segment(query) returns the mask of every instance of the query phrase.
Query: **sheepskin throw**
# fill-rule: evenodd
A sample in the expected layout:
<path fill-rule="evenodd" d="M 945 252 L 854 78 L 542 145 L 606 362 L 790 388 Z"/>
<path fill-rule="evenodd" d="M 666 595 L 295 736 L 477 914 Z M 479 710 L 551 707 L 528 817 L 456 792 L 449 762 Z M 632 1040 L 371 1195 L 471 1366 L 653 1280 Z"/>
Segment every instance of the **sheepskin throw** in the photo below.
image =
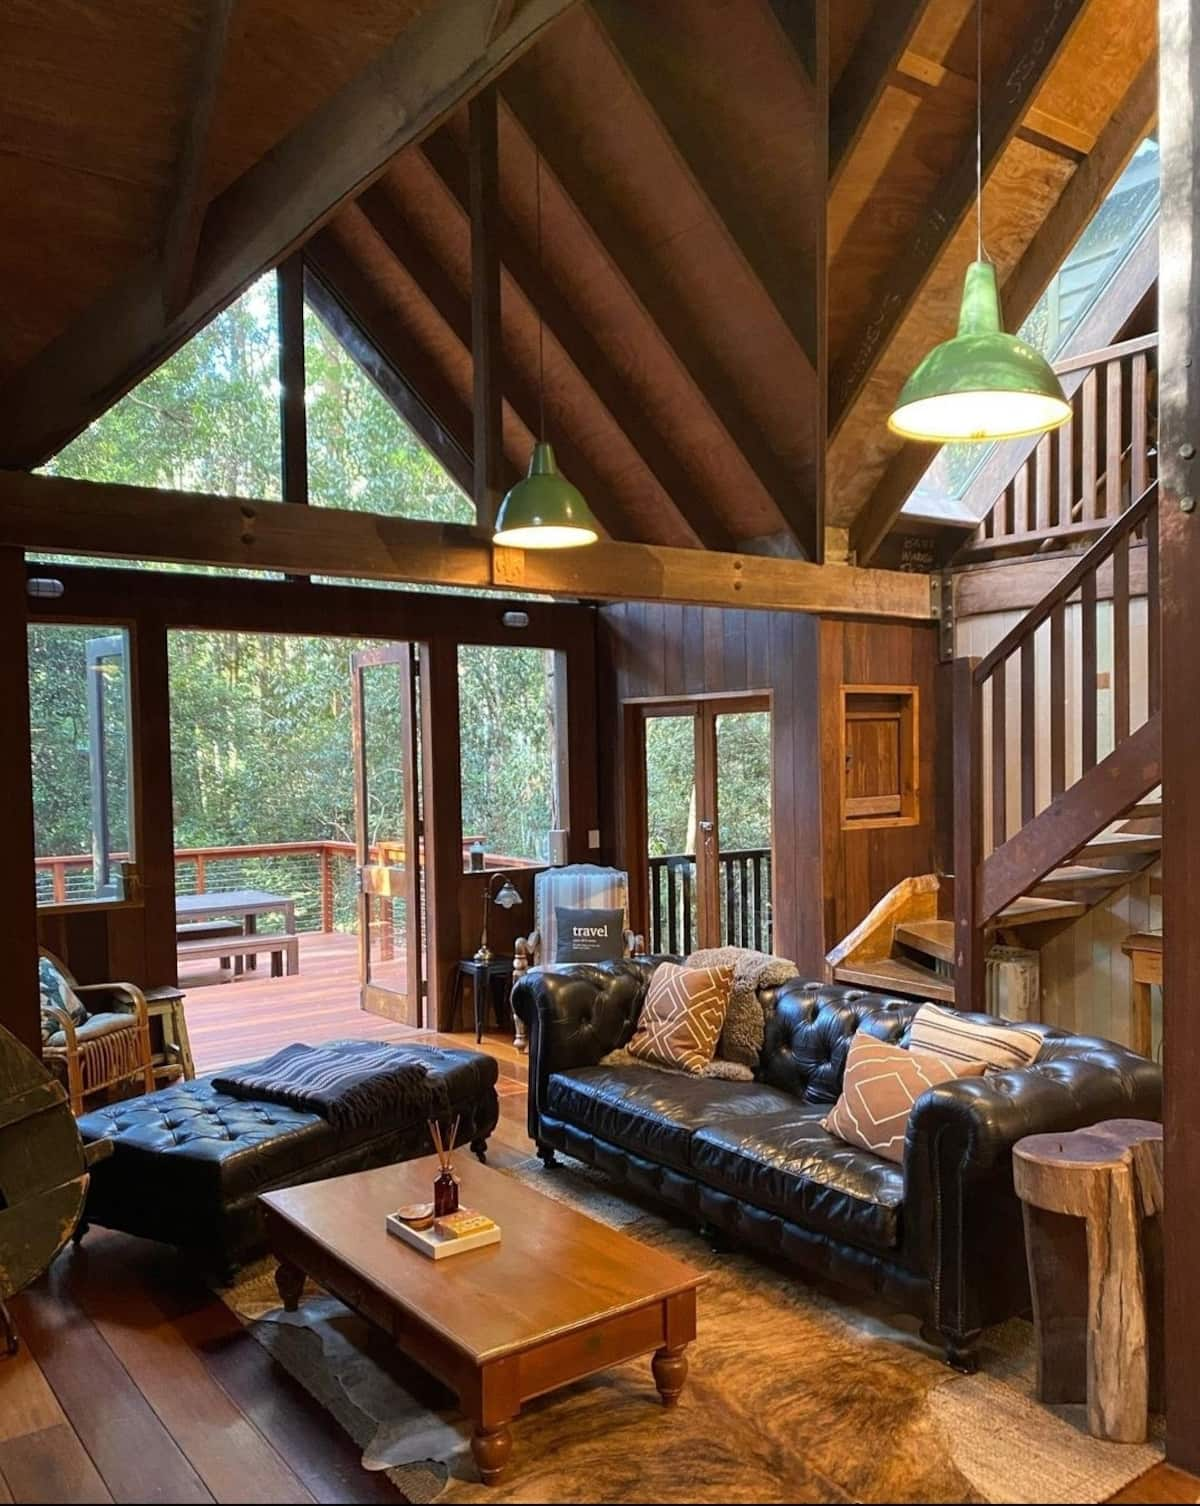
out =
<path fill-rule="evenodd" d="M 765 1017 L 757 995 L 758 988 L 778 985 L 798 975 L 797 967 L 791 961 L 750 949 L 729 946 L 696 951 L 686 959 L 689 967 L 729 967 L 734 971 L 729 1007 L 716 1053 L 717 1061 L 740 1065 L 752 1073 L 758 1067 L 765 1037 Z"/>

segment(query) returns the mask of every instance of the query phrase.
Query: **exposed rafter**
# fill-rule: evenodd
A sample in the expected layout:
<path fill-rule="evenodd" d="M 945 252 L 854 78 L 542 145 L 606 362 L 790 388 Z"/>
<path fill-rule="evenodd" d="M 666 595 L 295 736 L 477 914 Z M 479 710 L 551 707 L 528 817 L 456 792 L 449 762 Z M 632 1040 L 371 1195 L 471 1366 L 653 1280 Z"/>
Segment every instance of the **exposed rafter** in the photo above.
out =
<path fill-rule="evenodd" d="M 163 306 L 163 260 L 157 250 L 50 345 L 11 384 L 0 414 L 0 461 L 12 465 L 40 464 L 225 306 L 260 273 L 275 264 L 339 206 L 380 174 L 393 156 L 499 74 L 574 2 L 570 0 L 527 0 L 489 40 L 496 17 L 496 0 L 457 0 L 453 6 L 429 6 L 365 68 L 210 204 L 204 222 L 191 290 L 185 305 L 169 316 Z"/>
<path fill-rule="evenodd" d="M 1141 68 L 1095 143 L 1090 154 L 1069 179 L 1060 196 L 1003 286 L 1003 304 L 1009 328 L 1016 328 L 1022 323 L 1140 144 L 1154 127 L 1158 105 L 1156 61 L 1152 60 Z M 936 452 L 931 447 L 908 442 L 898 452 L 850 529 L 851 547 L 861 564 L 871 561 Z"/>
<path fill-rule="evenodd" d="M 829 182 L 831 187 L 835 184 L 876 107 L 915 31 L 928 0 L 889 0 L 888 5 L 876 6 L 864 32 L 831 93 L 829 108 Z"/>
<path fill-rule="evenodd" d="M 493 85 L 473 98 L 469 105 L 469 206 L 471 261 L 471 348 L 473 372 L 474 460 L 473 494 L 478 525 L 491 530 L 503 495 L 503 450 L 502 433 L 504 377 L 504 358 L 501 316 L 501 277 L 499 237 L 499 184 L 497 96 Z"/>
<path fill-rule="evenodd" d="M 903 257 L 891 262 L 879 279 L 872 308 L 862 322 L 862 335 L 837 363 L 830 377 L 830 429 L 835 434 L 847 416 L 861 390 L 970 209 L 975 197 L 976 149 L 972 139 L 932 194 Z M 1025 116 L 1033 98 L 1085 8 L 1088 0 L 1045 0 L 1024 29 L 1001 79 L 985 82 L 982 152 L 983 179 L 989 178 Z"/>
<path fill-rule="evenodd" d="M 213 0 L 204 19 L 183 140 L 174 171 L 172 196 L 163 239 L 162 296 L 166 318 L 172 317 L 186 304 L 191 287 L 207 200 L 204 195 L 213 119 L 236 0 Z"/>
<path fill-rule="evenodd" d="M 630 231 L 571 148 L 569 140 L 558 137 L 543 118 L 544 110 L 533 80 L 521 77 L 519 68 L 505 75 L 500 93 L 528 137 L 540 148 L 543 160 L 624 281 L 707 406 L 786 520 L 794 510 L 796 497 L 802 490 L 800 482 L 772 445 L 710 350 L 687 310 L 647 256 L 643 245 Z"/>
<path fill-rule="evenodd" d="M 729 549 L 733 542 L 726 529 L 698 496 L 695 482 L 673 453 L 600 345 L 528 249 L 517 226 L 502 210 L 496 224 L 506 272 L 543 320 L 548 331 L 616 422 L 701 542 L 708 548 Z M 427 137 L 421 149 L 465 215 L 469 205 L 467 162 L 460 148 L 446 130 Z"/>
<path fill-rule="evenodd" d="M 605 541 L 583 550 L 544 551 L 495 548 L 471 527 L 423 522 L 350 511 L 93 482 L 4 470 L 0 474 L 0 547 L 330 575 L 450 585 L 466 589 L 499 588 L 580 598 L 663 601 L 825 613 L 927 622 L 933 617 L 929 579 L 922 575 L 748 555 Z"/>
<path fill-rule="evenodd" d="M 468 352 L 471 348 L 472 328 L 470 302 L 439 260 L 434 256 L 380 184 L 362 194 L 356 206 L 388 249 L 395 255 L 435 311 Z M 629 520 L 615 507 L 610 489 L 571 437 L 559 431 L 550 434 L 564 473 L 580 488 L 607 533 L 619 538 L 629 529 Z M 538 397 L 536 389 L 514 362 L 505 362 L 503 398 L 531 435 L 538 432 Z"/>
<path fill-rule="evenodd" d="M 359 368 L 422 441 L 451 477 L 468 496 L 474 483 L 471 449 L 464 447 L 465 431 L 469 424 L 469 417 L 463 409 L 459 418 L 459 434 L 455 434 L 432 409 L 412 381 L 396 367 L 315 268 L 315 259 L 306 252 L 305 297 L 315 312 Z"/>

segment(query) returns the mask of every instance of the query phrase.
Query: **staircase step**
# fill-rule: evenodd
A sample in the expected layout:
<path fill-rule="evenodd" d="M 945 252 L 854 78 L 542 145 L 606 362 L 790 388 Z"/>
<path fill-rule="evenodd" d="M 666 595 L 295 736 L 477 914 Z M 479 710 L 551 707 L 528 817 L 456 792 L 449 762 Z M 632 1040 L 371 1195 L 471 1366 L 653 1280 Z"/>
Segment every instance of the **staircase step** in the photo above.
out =
<path fill-rule="evenodd" d="M 1070 864 L 1054 870 L 1031 890 L 1034 897 L 1048 896 L 1060 897 L 1062 890 L 1112 890 L 1129 881 L 1129 875 L 1121 870 Z"/>
<path fill-rule="evenodd" d="M 1128 821 L 1162 820 L 1163 809 L 1161 797 L 1156 797 L 1142 801 L 1125 813 L 1121 820 Z"/>
<path fill-rule="evenodd" d="M 1097 859 L 1156 853 L 1162 848 L 1162 836 L 1157 833 L 1135 833 L 1106 831 L 1101 833 L 1079 850 L 1075 856 L 1082 863 Z"/>
<path fill-rule="evenodd" d="M 1028 895 L 1022 897 L 996 916 L 990 924 L 996 928 L 1004 927 L 1011 928 L 1047 922 L 1069 920 L 1087 913 L 1088 906 L 1083 902 L 1053 897 Z"/>
<path fill-rule="evenodd" d="M 894 936 L 896 942 L 908 948 L 953 965 L 955 953 L 955 926 L 953 920 L 932 920 L 901 922 L 896 925 Z"/>
<path fill-rule="evenodd" d="M 955 992 L 953 980 L 939 975 L 914 963 L 893 957 L 864 962 L 860 966 L 844 965 L 834 968 L 834 980 L 924 1000 L 936 1000 L 953 1003 Z"/>

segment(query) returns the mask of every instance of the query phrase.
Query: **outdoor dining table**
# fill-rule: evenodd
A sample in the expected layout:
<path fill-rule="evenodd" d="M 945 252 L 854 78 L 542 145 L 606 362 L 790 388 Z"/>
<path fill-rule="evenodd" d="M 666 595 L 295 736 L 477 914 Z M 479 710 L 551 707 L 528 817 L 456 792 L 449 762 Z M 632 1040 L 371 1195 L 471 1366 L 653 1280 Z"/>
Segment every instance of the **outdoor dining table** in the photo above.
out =
<path fill-rule="evenodd" d="M 258 915 L 268 913 L 282 913 L 284 920 L 284 932 L 290 935 L 296 934 L 295 901 L 286 896 L 257 889 L 240 889 L 176 895 L 177 922 L 233 916 L 242 917 L 245 935 L 255 935 Z M 253 970 L 256 966 L 256 958 L 251 954 L 246 960 L 247 969 Z"/>

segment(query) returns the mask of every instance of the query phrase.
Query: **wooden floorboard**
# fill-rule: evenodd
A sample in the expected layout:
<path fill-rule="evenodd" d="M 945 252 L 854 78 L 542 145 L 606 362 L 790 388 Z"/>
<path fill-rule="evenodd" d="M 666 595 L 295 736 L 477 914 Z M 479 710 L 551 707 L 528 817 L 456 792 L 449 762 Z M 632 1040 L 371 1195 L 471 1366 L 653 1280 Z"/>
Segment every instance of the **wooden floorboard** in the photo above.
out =
<path fill-rule="evenodd" d="M 1112 1503 L 1142 1503 L 1147 1506 L 1193 1506 L 1200 1501 L 1200 1479 L 1164 1463 L 1155 1466 L 1110 1498 Z"/>
<path fill-rule="evenodd" d="M 107 1503 L 114 1499 L 105 1486 L 74 1430 L 64 1422 L 49 1428 L 0 1442 L 0 1469 L 13 1500 L 31 1506 L 53 1506 L 57 1503 Z"/>

